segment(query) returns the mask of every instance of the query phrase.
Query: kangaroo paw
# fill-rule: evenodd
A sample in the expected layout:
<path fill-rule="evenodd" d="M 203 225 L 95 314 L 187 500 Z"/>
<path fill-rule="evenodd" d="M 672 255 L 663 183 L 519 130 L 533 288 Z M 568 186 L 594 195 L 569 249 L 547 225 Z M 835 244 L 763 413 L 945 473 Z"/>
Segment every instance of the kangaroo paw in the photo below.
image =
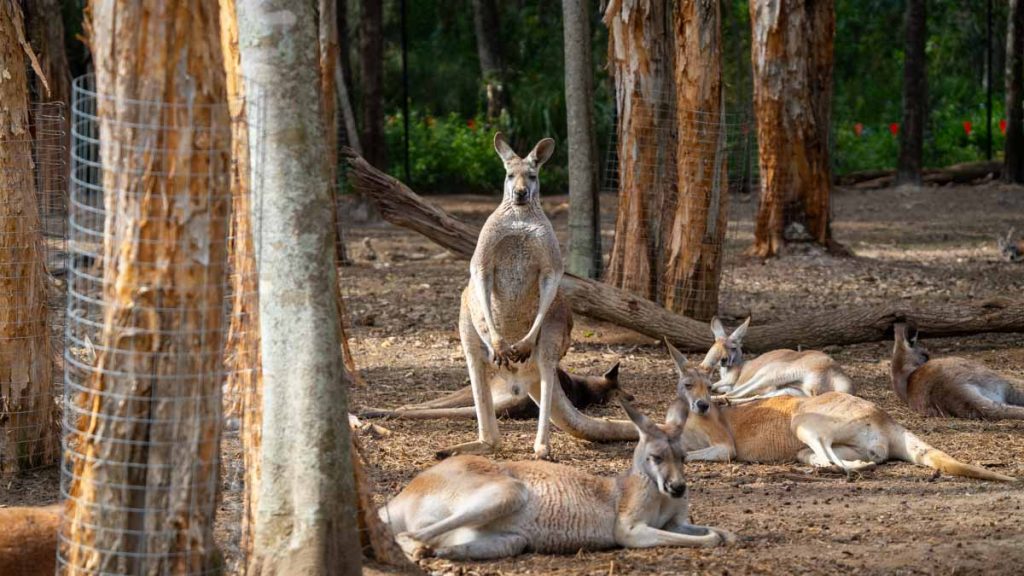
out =
<path fill-rule="evenodd" d="M 475 441 L 457 445 L 449 448 L 440 450 L 435 453 L 435 457 L 440 460 L 453 456 L 463 454 L 491 454 L 497 451 L 497 445 L 480 441 Z"/>

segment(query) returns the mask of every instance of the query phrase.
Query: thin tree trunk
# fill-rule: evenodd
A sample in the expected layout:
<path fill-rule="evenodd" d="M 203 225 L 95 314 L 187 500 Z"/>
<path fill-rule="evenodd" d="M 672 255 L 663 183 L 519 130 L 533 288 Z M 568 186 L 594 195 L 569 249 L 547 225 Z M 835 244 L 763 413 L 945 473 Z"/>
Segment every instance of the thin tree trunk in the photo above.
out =
<path fill-rule="evenodd" d="M 472 0 L 473 18 L 477 49 L 484 86 L 487 104 L 487 117 L 493 120 L 499 118 L 502 111 L 507 105 L 507 97 L 501 53 L 498 10 L 494 0 Z M 586 44 L 589 50 L 589 35 Z"/>
<path fill-rule="evenodd" d="M 339 51 L 339 56 L 338 60 L 340 64 L 343 77 L 342 81 L 338 82 L 339 86 L 343 84 L 350 90 L 355 90 L 355 83 L 352 75 L 351 44 L 351 36 L 348 19 L 349 15 L 349 4 L 348 0 L 337 0 L 337 6 L 336 11 Z M 352 146 L 351 142 L 347 145 Z"/>
<path fill-rule="evenodd" d="M 676 14 L 676 34 L 675 79 L 677 124 L 679 128 L 677 155 L 678 195 L 672 226 L 668 228 L 664 300 L 666 308 L 697 319 L 708 320 L 717 313 L 722 250 L 727 221 L 726 215 L 728 194 L 725 160 L 725 131 L 722 114 L 724 99 L 722 87 L 720 3 L 716 0 L 679 0 Z"/>
<path fill-rule="evenodd" d="M 905 51 L 903 87 L 903 120 L 900 132 L 900 149 L 897 173 L 897 183 L 921 184 L 922 172 L 922 157 L 924 130 L 927 116 L 927 81 L 925 48 L 927 40 L 926 0 L 906 0 L 905 23 Z"/>
<path fill-rule="evenodd" d="M 223 308 L 229 200 L 229 129 L 216 2 L 196 0 L 120 0 L 91 3 L 91 44 L 95 66 L 101 154 L 107 216 L 103 258 L 104 320 L 89 390 L 75 400 L 82 416 L 75 422 L 67 458 L 72 472 L 64 520 L 66 573 L 182 574 L 212 571 L 218 562 L 212 522 L 216 511 L 221 395 Z"/>
<path fill-rule="evenodd" d="M 338 105 L 341 112 L 346 138 L 347 145 L 361 153 L 362 148 L 360 143 L 356 117 L 352 107 L 350 94 L 351 84 L 346 81 L 347 74 L 346 74 L 343 61 L 339 60 L 336 67 L 335 74 L 335 81 L 338 88 Z"/>
<path fill-rule="evenodd" d="M 649 299 L 658 298 L 658 280 L 662 271 L 658 255 L 663 253 L 662 216 L 675 203 L 675 149 L 672 139 L 675 116 L 672 112 L 672 47 L 671 15 L 665 0 L 611 0 L 604 15 L 609 37 L 609 66 L 614 76 L 617 114 L 618 204 L 614 242 L 607 272 L 607 282 Z"/>
<path fill-rule="evenodd" d="M 565 63 L 565 84 L 568 130 L 569 180 L 570 201 L 569 220 L 569 250 L 568 271 L 583 277 L 596 278 L 600 276 L 602 262 L 597 167 L 597 148 L 593 114 L 593 91 L 592 80 L 593 70 L 590 40 L 590 12 L 587 0 L 563 0 Z"/>
<path fill-rule="evenodd" d="M 323 158 L 327 155 L 319 89 L 316 15 L 313 5 L 276 0 L 244 0 L 239 3 L 239 26 L 243 66 L 249 97 L 258 89 L 262 124 L 257 130 L 250 124 L 250 142 L 260 141 L 264 155 L 252 166 L 264 192 L 257 197 L 261 211 L 254 224 L 257 253 L 261 255 L 259 272 L 261 342 L 264 380 L 262 470 L 251 573 L 280 574 L 360 574 L 361 557 L 356 525 L 356 498 L 347 421 L 346 372 L 339 354 L 337 291 L 331 215 L 332 197 Z"/>
<path fill-rule="evenodd" d="M 46 276 L 41 222 L 37 203 L 28 108 L 29 96 L 22 10 L 11 0 L 0 0 L 0 61 L 5 63 L 5 77 L 0 82 L 0 228 L 0 476 L 52 462 L 56 454 L 56 440 L 53 428 L 52 361 L 46 303 Z"/>
<path fill-rule="evenodd" d="M 383 0 L 363 0 L 361 4 L 362 12 L 361 16 L 360 53 L 362 96 L 362 130 L 361 143 L 367 160 L 380 169 L 387 170 L 387 153 L 384 128 L 383 86 Z"/>
<path fill-rule="evenodd" d="M 774 257 L 787 241 L 804 236 L 838 254 L 848 254 L 846 250 L 832 239 L 830 224 L 830 205 L 831 177 L 829 155 L 829 135 L 835 17 L 833 0 L 751 0 L 750 5 L 752 28 L 752 57 L 754 72 L 754 96 L 758 135 L 760 171 L 762 193 L 755 224 L 755 241 L 750 253 L 760 257 Z"/>
<path fill-rule="evenodd" d="M 1003 180 L 1012 183 L 1024 183 L 1024 0 L 1010 0 L 1007 27 L 1006 50 L 1006 68 L 1005 79 L 1007 126 L 1006 130 Z"/>
<path fill-rule="evenodd" d="M 227 414 L 241 419 L 240 436 L 243 458 L 244 484 L 240 550 L 247 559 L 253 555 L 253 523 L 259 495 L 263 383 L 262 378 L 256 261 L 253 243 L 250 174 L 248 105 L 245 95 L 238 41 L 237 12 L 234 0 L 220 0 L 221 43 L 226 77 L 227 94 L 232 125 L 232 147 L 231 185 L 232 211 L 230 255 L 232 307 L 225 358 L 227 375 L 225 407 Z"/>

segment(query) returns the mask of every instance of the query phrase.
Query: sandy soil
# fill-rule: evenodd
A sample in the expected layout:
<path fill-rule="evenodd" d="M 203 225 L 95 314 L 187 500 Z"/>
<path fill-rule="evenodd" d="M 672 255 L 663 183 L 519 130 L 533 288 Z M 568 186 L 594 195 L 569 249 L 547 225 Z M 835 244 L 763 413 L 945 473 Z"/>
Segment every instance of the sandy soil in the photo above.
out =
<path fill-rule="evenodd" d="M 693 521 L 728 528 L 742 537 L 736 546 L 707 550 L 669 549 L 587 552 L 566 556 L 527 555 L 495 563 L 426 562 L 431 572 L 461 574 L 747 574 L 825 574 L 839 571 L 869 574 L 1007 574 L 1024 572 L 1024 488 L 935 476 L 930 470 L 892 462 L 851 482 L 840 476 L 809 473 L 797 465 L 687 464 Z M 995 235 L 1013 225 L 1024 229 L 1024 189 L 993 185 L 835 193 L 835 236 L 858 254 L 857 258 L 837 259 L 800 246 L 778 260 L 763 262 L 740 256 L 751 240 L 750 204 L 735 198 L 722 286 L 721 309 L 729 324 L 750 313 L 758 323 L 854 303 L 875 303 L 897 298 L 958 300 L 1022 294 L 1024 266 L 1001 262 L 995 249 Z M 352 391 L 353 407 L 388 407 L 430 399 L 468 384 L 456 328 L 459 294 L 468 276 L 467 263 L 446 257 L 438 247 L 410 232 L 383 225 L 350 229 L 349 247 L 356 264 L 344 270 L 353 351 L 367 386 Z M 900 404 L 888 386 L 889 342 L 828 349 L 856 381 L 861 391 L 929 442 L 966 461 L 1024 478 L 1024 422 L 986 423 L 952 419 L 921 419 Z M 569 370 L 596 374 L 621 359 L 621 380 L 643 410 L 661 416 L 674 390 L 671 364 L 653 339 L 577 316 L 573 346 L 563 362 Z M 468 421 L 385 421 L 389 436 L 363 438 L 380 502 L 398 492 L 418 471 L 433 464 L 435 449 L 473 439 L 476 422 Z M 1018 378 L 1024 377 L 1024 334 L 934 340 L 927 343 L 936 355 L 960 355 L 979 360 Z M 600 474 L 615 474 L 628 468 L 632 445 L 585 443 L 556 431 L 552 450 L 561 462 Z M 58 497 L 58 471 L 51 468 L 2 482 L 0 505 L 46 504 Z M 225 497 L 218 520 L 218 534 L 229 557 L 234 557 L 240 484 L 237 443 L 226 443 Z M 535 421 L 500 421 L 505 443 L 502 459 L 530 458 Z M 497 202 L 491 197 L 441 197 L 436 202 L 468 220 L 482 221 Z M 545 197 L 560 235 L 565 233 L 566 213 L 555 209 L 565 197 Z M 614 197 L 602 198 L 605 231 L 613 229 Z M 617 407 L 591 409 L 594 414 L 622 417 Z"/>

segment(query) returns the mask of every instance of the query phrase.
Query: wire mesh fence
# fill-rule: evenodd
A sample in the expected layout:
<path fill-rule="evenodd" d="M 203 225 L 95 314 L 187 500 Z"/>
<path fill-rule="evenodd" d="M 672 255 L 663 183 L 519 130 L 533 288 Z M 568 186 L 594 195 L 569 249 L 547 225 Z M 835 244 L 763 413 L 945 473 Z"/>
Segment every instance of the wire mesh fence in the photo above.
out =
<path fill-rule="evenodd" d="M 658 302 L 672 310 L 699 318 L 708 318 L 716 313 L 722 294 L 722 278 L 733 248 L 731 225 L 739 213 L 745 216 L 758 184 L 754 130 L 749 114 L 677 109 L 673 93 L 658 94 L 644 107 L 633 108 L 630 119 L 618 121 L 618 131 L 609 146 L 602 183 L 602 192 L 619 197 L 614 227 L 606 226 L 604 251 L 608 256 L 605 281 Z"/>
<path fill-rule="evenodd" d="M 212 527 L 218 499 L 219 444 L 223 425 L 222 386 L 227 374 L 223 358 L 232 290 L 226 262 L 230 241 L 230 123 L 226 105 L 174 104 L 117 98 L 96 92 L 92 76 L 74 81 L 72 113 L 72 157 L 69 218 L 70 232 L 65 363 L 64 459 L 61 470 L 61 494 L 67 500 L 58 556 L 59 566 L 68 573 L 89 574 L 179 573 L 194 574 L 218 572 Z"/>
<path fill-rule="evenodd" d="M 27 125 L 18 128 L 12 124 L 0 136 L 0 295 L 0 476 L 55 463 L 58 452 L 60 373 L 55 352 L 60 348 L 59 316 L 55 311 L 60 305 L 60 276 L 64 274 L 65 236 L 64 220 L 66 165 L 64 106 L 60 103 L 40 103 L 29 106 Z"/>

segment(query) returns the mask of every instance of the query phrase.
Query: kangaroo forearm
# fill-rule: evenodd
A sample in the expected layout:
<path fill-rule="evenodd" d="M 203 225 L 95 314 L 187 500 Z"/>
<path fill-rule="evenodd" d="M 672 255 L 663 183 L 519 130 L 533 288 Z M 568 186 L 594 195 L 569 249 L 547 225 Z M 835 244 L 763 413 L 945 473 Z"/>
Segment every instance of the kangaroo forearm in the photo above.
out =
<path fill-rule="evenodd" d="M 708 461 L 727 462 L 733 459 L 735 452 L 729 446 L 721 445 L 716 445 L 693 451 L 687 452 L 687 460 L 693 460 Z"/>
<path fill-rule="evenodd" d="M 537 314 L 526 338 L 532 341 L 539 333 L 544 321 L 546 315 L 557 295 L 558 287 L 562 274 L 558 273 L 550 274 L 542 278 L 540 284 L 541 287 Z"/>
<path fill-rule="evenodd" d="M 492 278 L 490 274 L 486 272 L 480 271 L 471 273 L 474 289 L 474 293 L 478 301 L 488 329 L 492 338 L 498 335 L 496 330 L 491 307 L 492 293 Z M 489 338 L 483 338 L 486 345 L 490 346 Z"/>
<path fill-rule="evenodd" d="M 620 544 L 629 548 L 645 548 L 659 546 L 713 546 L 718 544 L 721 540 L 717 534 L 707 529 L 704 535 L 691 535 L 657 529 L 643 524 L 631 526 L 620 534 Z"/>

